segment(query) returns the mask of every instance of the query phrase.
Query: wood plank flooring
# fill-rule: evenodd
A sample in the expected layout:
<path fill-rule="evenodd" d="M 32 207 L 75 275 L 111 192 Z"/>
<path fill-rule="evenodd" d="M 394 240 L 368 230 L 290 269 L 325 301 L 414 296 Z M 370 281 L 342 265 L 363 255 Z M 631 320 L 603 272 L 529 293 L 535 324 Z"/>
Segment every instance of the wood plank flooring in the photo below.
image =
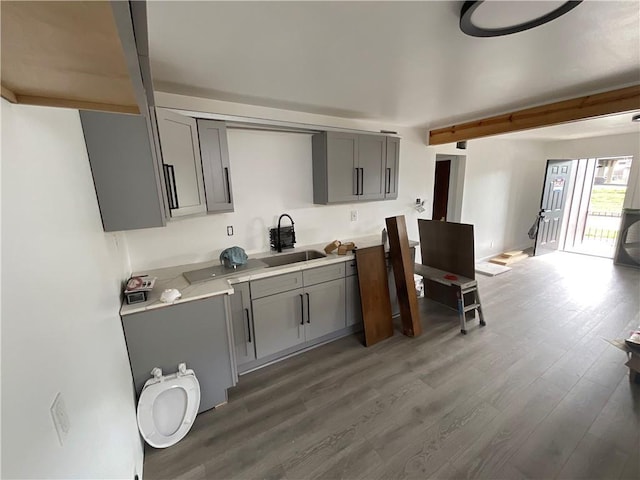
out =
<path fill-rule="evenodd" d="M 474 320 L 466 336 L 460 335 L 456 312 L 425 299 L 419 299 L 423 334 L 415 338 L 401 336 L 398 324 L 394 336 L 370 348 L 363 347 L 359 336 L 351 336 L 241 377 L 238 386 L 230 391 L 228 405 L 199 415 L 190 434 L 178 444 L 165 450 L 145 449 L 144 479 L 333 479 L 474 478 L 491 479 L 557 478 L 640 479 L 640 385 L 630 384 L 624 354 L 603 340 L 623 337 L 640 324 L 640 270 L 612 266 L 611 260 L 559 252 L 518 262 L 509 273 L 493 277 L 478 276 L 487 326 L 481 329 Z"/>

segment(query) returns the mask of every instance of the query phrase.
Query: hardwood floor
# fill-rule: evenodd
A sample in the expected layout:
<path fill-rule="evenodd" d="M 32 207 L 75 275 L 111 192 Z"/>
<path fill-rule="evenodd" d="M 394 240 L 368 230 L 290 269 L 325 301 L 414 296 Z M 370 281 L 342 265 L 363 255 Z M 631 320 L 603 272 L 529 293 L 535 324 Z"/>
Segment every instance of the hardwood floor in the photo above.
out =
<path fill-rule="evenodd" d="M 368 349 L 353 335 L 241 377 L 238 386 L 230 391 L 228 405 L 200 415 L 185 440 L 165 450 L 145 449 L 144 479 L 246 479 L 261 478 L 286 479 L 509 478 L 585 478 L 640 479 L 640 385 L 630 384 L 624 354 L 603 339 L 624 337 L 640 323 L 640 270 L 613 266 L 610 260 L 573 254 L 559 253 L 517 262 L 512 271 L 496 277 L 478 276 L 487 326 L 479 329 L 477 321 L 470 323 L 468 335 L 460 335 L 456 312 L 424 299 L 419 299 L 423 334 L 413 339 L 400 334 L 398 324 L 394 336 Z"/>

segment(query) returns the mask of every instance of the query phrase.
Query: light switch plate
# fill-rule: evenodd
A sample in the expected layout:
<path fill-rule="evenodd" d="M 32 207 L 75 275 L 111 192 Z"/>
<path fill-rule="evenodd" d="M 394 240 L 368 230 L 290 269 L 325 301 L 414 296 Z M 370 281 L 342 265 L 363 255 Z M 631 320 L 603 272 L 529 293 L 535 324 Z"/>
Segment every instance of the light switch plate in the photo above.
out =
<path fill-rule="evenodd" d="M 358 219 L 358 211 L 356 210 L 351 210 L 351 221 L 357 221 Z"/>
<path fill-rule="evenodd" d="M 68 415 L 62 395 L 59 391 L 50 409 L 51 414 L 61 446 L 64 446 L 64 441 L 68 435 L 70 424 Z"/>

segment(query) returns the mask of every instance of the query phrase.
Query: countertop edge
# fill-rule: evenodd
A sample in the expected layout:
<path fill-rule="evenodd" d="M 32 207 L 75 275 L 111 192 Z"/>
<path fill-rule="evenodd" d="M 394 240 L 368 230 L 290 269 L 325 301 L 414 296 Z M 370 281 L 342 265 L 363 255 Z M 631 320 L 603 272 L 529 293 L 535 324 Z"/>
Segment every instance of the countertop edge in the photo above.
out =
<path fill-rule="evenodd" d="M 120 316 L 122 317 L 136 313 L 162 308 L 225 294 L 234 294 L 233 284 L 237 284 L 310 269 L 350 261 L 356 256 L 351 252 L 345 255 L 330 254 L 326 257 L 293 264 L 255 270 L 245 273 L 240 273 L 236 276 L 190 285 L 183 276 L 183 272 L 193 270 L 198 264 L 188 264 L 158 269 L 157 272 L 172 272 L 164 278 L 158 277 L 152 299 L 138 304 L 131 304 L 121 303 Z M 174 302 L 168 303 L 159 301 L 159 293 L 166 288 L 176 288 L 182 291 L 189 289 L 194 290 L 188 292 Z M 360 247 L 375 246 L 375 242 L 369 237 L 365 239 L 355 239 L 356 243 L 374 243 Z M 295 250 L 308 249 L 321 249 L 316 245 L 295 248 Z M 410 247 L 418 246 L 420 242 L 409 240 Z M 269 254 L 252 255 L 252 258 L 261 258 Z M 150 274 L 155 275 L 156 271 L 151 270 Z"/>

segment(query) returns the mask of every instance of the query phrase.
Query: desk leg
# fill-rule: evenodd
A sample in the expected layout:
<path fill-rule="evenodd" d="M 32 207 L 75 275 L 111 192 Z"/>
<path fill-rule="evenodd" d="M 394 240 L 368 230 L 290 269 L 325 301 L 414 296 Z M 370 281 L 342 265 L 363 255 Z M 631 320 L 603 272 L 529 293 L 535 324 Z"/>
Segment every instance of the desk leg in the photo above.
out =
<path fill-rule="evenodd" d="M 464 309 L 464 301 L 462 292 L 460 286 L 457 291 L 457 295 L 458 313 L 459 313 L 461 333 L 466 334 L 467 333 L 466 326 L 466 321 Z"/>

